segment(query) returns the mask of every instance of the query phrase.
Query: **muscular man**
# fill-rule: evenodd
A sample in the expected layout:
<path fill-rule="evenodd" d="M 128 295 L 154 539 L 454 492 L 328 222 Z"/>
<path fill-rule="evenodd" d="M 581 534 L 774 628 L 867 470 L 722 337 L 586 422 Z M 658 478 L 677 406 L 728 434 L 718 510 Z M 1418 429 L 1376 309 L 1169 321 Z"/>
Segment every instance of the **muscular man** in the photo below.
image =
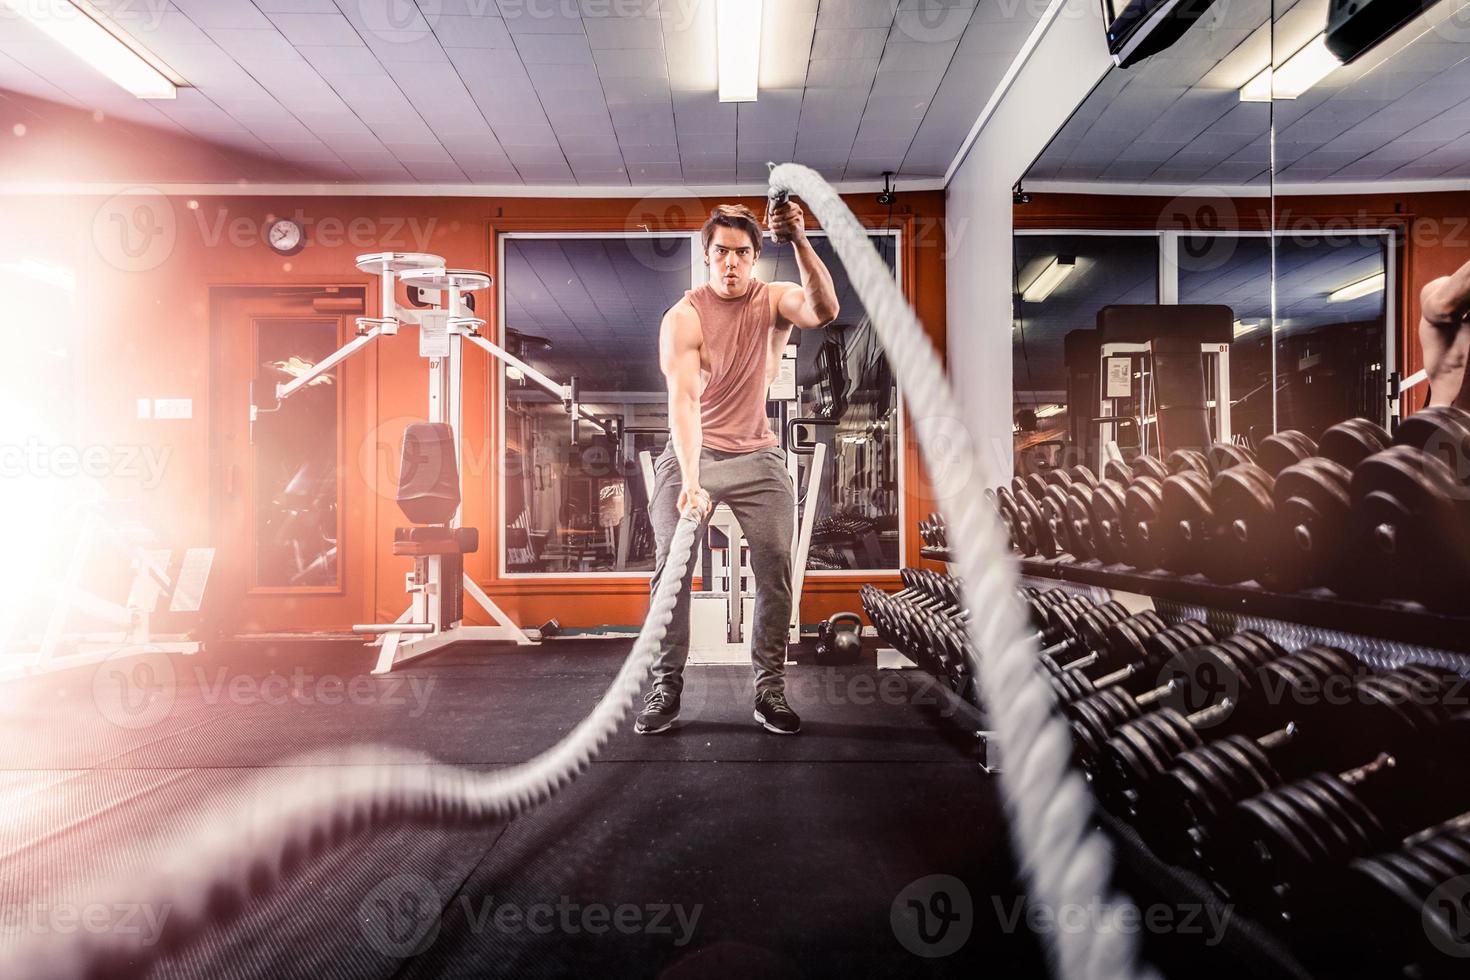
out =
<path fill-rule="evenodd" d="M 1451 275 L 1432 281 L 1422 290 L 1420 336 L 1430 391 L 1428 405 L 1455 405 L 1470 410 L 1470 390 L 1464 382 L 1470 343 L 1470 262 Z"/>
<path fill-rule="evenodd" d="M 658 548 L 653 584 L 664 574 L 670 543 L 681 512 L 690 505 L 706 520 L 715 502 L 728 503 L 747 540 L 757 589 L 752 638 L 756 721 L 772 733 L 795 734 L 801 722 L 784 697 L 784 665 L 792 596 L 791 544 L 794 524 L 794 492 L 781 449 L 765 412 L 767 386 L 773 381 L 792 328 L 819 329 L 836 318 L 838 306 L 831 276 L 805 237 L 802 209 L 789 202 L 768 215 L 773 234 L 792 241 L 802 284 L 761 281 L 753 275 L 763 236 L 754 214 L 744 206 L 716 207 L 701 230 L 708 282 L 689 292 L 663 317 L 659 341 L 660 365 L 666 380 L 671 437 L 655 465 L 655 482 L 649 509 Z M 668 731 L 678 715 L 690 634 L 690 587 L 698 548 L 683 571 L 682 589 L 662 649 L 652 671 L 653 685 L 634 727 L 639 734 Z"/>

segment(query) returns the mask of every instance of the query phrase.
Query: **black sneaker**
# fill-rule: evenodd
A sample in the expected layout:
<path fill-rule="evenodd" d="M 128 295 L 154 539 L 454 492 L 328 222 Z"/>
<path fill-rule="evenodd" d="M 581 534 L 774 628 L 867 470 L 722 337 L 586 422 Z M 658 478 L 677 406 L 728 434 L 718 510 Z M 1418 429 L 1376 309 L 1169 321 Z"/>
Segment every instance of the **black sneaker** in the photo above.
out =
<path fill-rule="evenodd" d="M 783 691 L 767 691 L 756 694 L 754 713 L 754 719 L 768 731 L 778 734 L 797 734 L 800 730 L 800 719 L 787 702 Z"/>
<path fill-rule="evenodd" d="M 657 734 L 669 730 L 678 716 L 680 707 L 680 698 L 678 694 L 660 688 L 656 688 L 645 697 L 645 708 L 636 718 L 634 729 L 637 734 Z"/>

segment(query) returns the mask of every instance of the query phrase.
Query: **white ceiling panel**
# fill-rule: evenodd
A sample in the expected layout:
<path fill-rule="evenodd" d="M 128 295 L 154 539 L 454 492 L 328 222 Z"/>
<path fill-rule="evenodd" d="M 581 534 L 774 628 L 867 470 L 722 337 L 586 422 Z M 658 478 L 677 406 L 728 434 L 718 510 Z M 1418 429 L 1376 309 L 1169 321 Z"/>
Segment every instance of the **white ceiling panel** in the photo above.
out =
<path fill-rule="evenodd" d="M 133 99 L 17 20 L 0 21 L 0 87 L 73 108 L 99 109 L 234 148 L 244 144 L 319 173 L 402 180 L 566 182 L 667 184 L 717 182 L 762 175 L 766 159 L 794 158 L 841 179 L 871 179 L 894 168 L 904 177 L 939 177 L 949 165 L 988 95 L 1035 22 L 1037 5 L 968 0 L 776 0 L 766 3 L 758 102 L 737 105 L 717 102 L 714 4 L 689 0 L 177 0 L 115 9 L 118 24 L 189 83 L 175 103 L 156 106 Z"/>

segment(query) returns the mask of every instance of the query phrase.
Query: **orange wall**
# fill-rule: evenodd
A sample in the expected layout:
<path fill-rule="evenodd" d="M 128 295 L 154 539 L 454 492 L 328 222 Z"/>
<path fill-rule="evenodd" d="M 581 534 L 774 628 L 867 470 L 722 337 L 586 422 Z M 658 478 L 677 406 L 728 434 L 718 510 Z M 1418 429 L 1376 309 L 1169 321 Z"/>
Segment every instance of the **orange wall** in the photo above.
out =
<path fill-rule="evenodd" d="M 209 542 L 224 550 L 234 542 L 215 540 L 209 520 L 209 287 L 230 284 L 369 284 L 373 281 L 353 268 L 354 255 L 378 250 L 429 251 L 445 256 L 450 266 L 497 272 L 493 244 L 499 231 L 696 228 L 714 201 L 686 199 L 602 200 L 556 199 L 306 197 L 290 199 L 245 196 L 198 198 L 194 209 L 185 198 L 12 197 L 3 199 L 0 263 L 26 257 L 76 271 L 76 303 L 84 333 L 85 409 L 91 442 L 142 446 L 170 453 L 163 481 L 147 492 L 129 480 L 114 481 L 115 496 L 136 501 L 140 514 L 175 547 Z M 646 603 L 646 579 L 498 581 L 494 573 L 500 546 L 493 493 L 497 414 L 488 356 L 473 348 L 466 354 L 464 439 L 467 460 L 488 459 L 482 479 L 466 479 L 465 523 L 481 528 L 481 551 L 467 559 L 469 570 L 516 621 L 531 626 L 554 617 L 566 626 L 639 623 Z M 893 218 L 905 228 L 904 284 L 939 351 L 945 350 L 943 194 L 901 194 Z M 424 415 L 424 364 L 401 338 L 392 353 L 385 345 L 352 361 L 345 383 L 366 384 L 377 439 L 394 446 L 405 421 Z M 370 549 L 375 556 L 370 581 L 347 581 L 347 590 L 366 589 L 365 613 L 391 619 L 404 607 L 403 576 L 410 563 L 384 554 L 400 516 L 391 498 L 374 494 L 358 480 L 346 491 L 366 497 L 373 540 L 350 524 L 344 549 Z M 856 609 L 858 581 L 809 581 L 803 617 L 808 623 L 839 609 Z M 296 256 L 278 257 L 263 244 L 263 228 L 273 214 L 303 217 L 311 244 Z M 916 450 L 908 446 L 906 475 L 910 565 L 917 563 L 918 538 L 912 527 L 929 509 Z M 134 408 L 139 397 L 189 397 L 195 404 L 190 421 L 138 420 Z M 863 220 L 879 226 L 887 212 L 866 194 L 847 200 Z M 155 230 L 149 246 L 128 254 L 120 248 L 123 221 L 142 212 L 131 232 L 134 246 L 142 246 L 144 225 Z M 301 629 L 342 628 L 347 623 L 300 621 Z M 369 314 L 376 313 L 376 289 L 369 288 Z M 748 199 L 759 213 L 765 202 Z"/>
<path fill-rule="evenodd" d="M 1275 228 L 1303 237 L 1356 228 L 1390 228 L 1398 233 L 1399 364 L 1401 375 L 1408 376 L 1423 367 L 1423 354 L 1418 335 L 1421 288 L 1434 278 L 1451 273 L 1470 260 L 1470 192 L 1438 192 L 1434 193 L 1275 197 Z M 1270 200 L 1262 198 L 1227 199 L 1146 197 L 1033 193 L 1032 203 L 1014 208 L 1016 229 L 1102 228 L 1180 230 L 1263 230 L 1271 225 Z M 1409 394 L 1406 412 L 1422 407 L 1426 389 L 1421 384 Z"/>

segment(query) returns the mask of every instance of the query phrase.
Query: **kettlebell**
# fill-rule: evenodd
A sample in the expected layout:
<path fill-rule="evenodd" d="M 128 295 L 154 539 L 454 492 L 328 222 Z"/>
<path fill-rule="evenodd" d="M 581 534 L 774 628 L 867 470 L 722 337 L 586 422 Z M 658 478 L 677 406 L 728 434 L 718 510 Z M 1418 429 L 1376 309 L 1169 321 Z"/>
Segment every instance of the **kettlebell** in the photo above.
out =
<path fill-rule="evenodd" d="M 856 662 L 860 656 L 862 620 L 858 614 L 850 612 L 838 612 L 819 625 L 816 649 L 816 662 L 822 665 L 832 665 Z"/>

